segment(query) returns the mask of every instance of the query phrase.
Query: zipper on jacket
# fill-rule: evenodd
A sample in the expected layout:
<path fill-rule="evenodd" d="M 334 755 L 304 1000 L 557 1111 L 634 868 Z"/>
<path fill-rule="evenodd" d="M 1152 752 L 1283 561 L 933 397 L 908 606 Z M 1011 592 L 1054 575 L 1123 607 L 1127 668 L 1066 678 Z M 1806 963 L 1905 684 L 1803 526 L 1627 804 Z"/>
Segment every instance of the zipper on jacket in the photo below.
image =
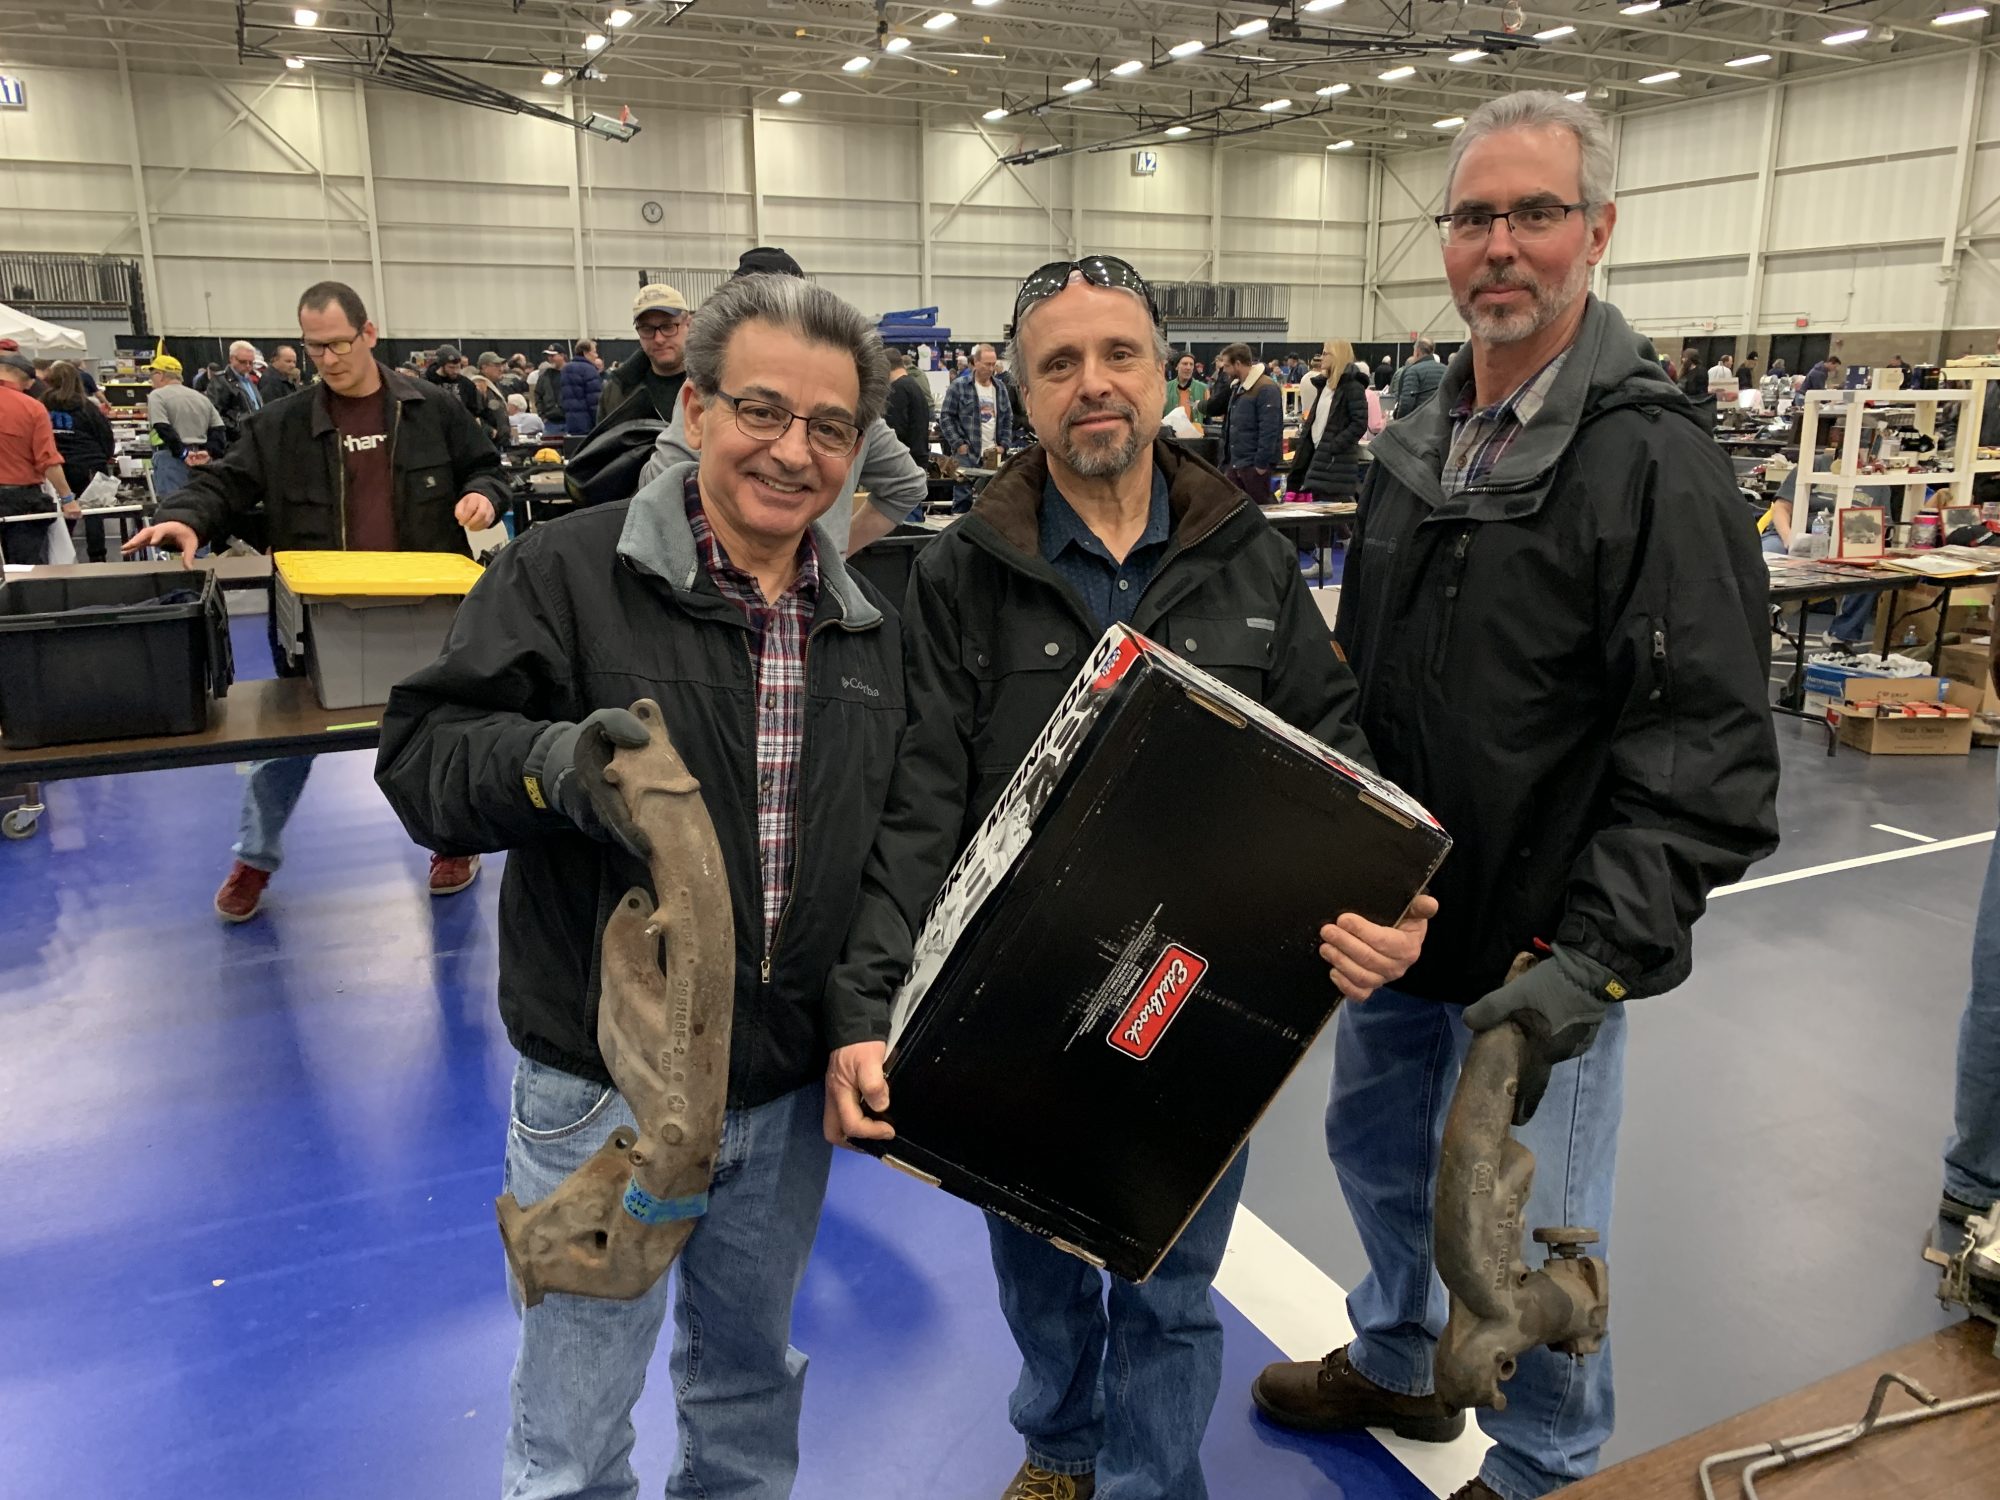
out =
<path fill-rule="evenodd" d="M 794 901 L 799 871 L 803 865 L 803 822 L 800 810 L 804 802 L 808 738 L 803 720 L 804 708 L 802 703 L 802 715 L 799 758 L 795 770 L 795 793 L 792 820 L 792 860 L 793 878 L 762 962 L 761 975 L 763 982 L 769 985 L 775 953 L 779 948 L 785 925 Z M 810 655 L 813 639 L 834 623 L 827 619 L 809 630 L 802 650 L 800 666 L 803 692 L 809 702 L 810 677 L 809 672 Z M 762 883 L 760 874 L 760 897 Z"/>
<path fill-rule="evenodd" d="M 1431 661 L 1431 670 L 1434 675 L 1443 672 L 1457 600 L 1461 592 L 1466 568 L 1466 560 L 1472 533 L 1469 527 L 1460 531 L 1452 549 L 1451 566 L 1444 591 L 1445 601 L 1439 615 L 1438 634 Z"/>

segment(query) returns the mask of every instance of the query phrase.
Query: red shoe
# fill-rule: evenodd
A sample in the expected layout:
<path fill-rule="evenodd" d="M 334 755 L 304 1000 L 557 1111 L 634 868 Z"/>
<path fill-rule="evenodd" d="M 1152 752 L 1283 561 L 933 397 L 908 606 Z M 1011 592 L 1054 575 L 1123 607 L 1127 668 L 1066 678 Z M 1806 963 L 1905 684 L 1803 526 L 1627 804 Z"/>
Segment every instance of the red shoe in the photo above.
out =
<path fill-rule="evenodd" d="M 465 890 L 475 882 L 480 866 L 479 856 L 446 856 L 433 854 L 430 862 L 429 891 L 433 897 L 449 896 Z"/>
<path fill-rule="evenodd" d="M 247 921 L 257 914 L 264 891 L 271 877 L 270 873 L 236 861 L 215 897 L 214 906 L 218 915 L 227 922 L 240 923 Z"/>

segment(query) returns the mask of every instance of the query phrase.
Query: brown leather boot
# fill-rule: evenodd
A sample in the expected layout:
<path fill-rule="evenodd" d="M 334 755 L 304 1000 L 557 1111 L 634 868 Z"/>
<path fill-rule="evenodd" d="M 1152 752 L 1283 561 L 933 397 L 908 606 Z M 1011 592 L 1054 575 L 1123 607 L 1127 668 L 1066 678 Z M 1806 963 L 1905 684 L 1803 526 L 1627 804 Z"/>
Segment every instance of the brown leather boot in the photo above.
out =
<path fill-rule="evenodd" d="M 1476 1477 L 1454 1493 L 1448 1500 L 1502 1500 L 1499 1493 Z"/>
<path fill-rule="evenodd" d="M 1054 1473 L 1025 1461 L 1003 1493 L 1001 1500 L 1092 1500 L 1095 1490 L 1094 1475 L 1089 1473 L 1073 1476 Z"/>
<path fill-rule="evenodd" d="M 1317 1432 L 1351 1431 L 1369 1427 L 1387 1428 L 1399 1436 L 1417 1441 L 1446 1442 L 1458 1437 L 1465 1428 L 1464 1412 L 1448 1407 L 1437 1395 L 1411 1396 L 1387 1391 L 1364 1378 L 1350 1366 L 1345 1347 L 1333 1351 L 1318 1362 L 1281 1362 L 1268 1365 L 1253 1384 L 1253 1398 L 1261 1413 L 1278 1425 L 1297 1430 Z"/>

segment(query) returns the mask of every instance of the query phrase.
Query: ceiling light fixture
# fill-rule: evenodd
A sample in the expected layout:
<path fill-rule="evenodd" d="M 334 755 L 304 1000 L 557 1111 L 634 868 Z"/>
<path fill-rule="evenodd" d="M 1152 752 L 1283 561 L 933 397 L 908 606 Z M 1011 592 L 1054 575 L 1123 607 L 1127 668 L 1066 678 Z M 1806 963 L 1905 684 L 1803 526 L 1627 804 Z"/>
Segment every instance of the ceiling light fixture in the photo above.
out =
<path fill-rule="evenodd" d="M 1191 127 L 1184 125 L 1176 125 L 1167 128 L 1164 133 L 1170 137 L 1184 136 L 1191 133 Z"/>
<path fill-rule="evenodd" d="M 1627 4 L 1621 7 L 1621 13 L 1630 16 L 1640 15 L 1650 13 L 1661 8 L 1661 0 L 1637 0 L 1637 3 Z"/>
<path fill-rule="evenodd" d="M 995 107 L 985 112 L 982 117 L 985 121 L 994 122 L 1007 118 L 1011 112 L 1004 107 Z"/>
<path fill-rule="evenodd" d="M 1931 19 L 1932 26 L 1950 26 L 1983 19 L 1989 14 L 1987 8 L 1982 6 L 1973 6 L 1941 14 Z"/>
<path fill-rule="evenodd" d="M 294 17 L 295 25 L 308 28 L 316 26 L 319 20 L 319 14 L 316 10 L 300 7 L 295 10 Z"/>
<path fill-rule="evenodd" d="M 1451 55 L 1449 60 L 1456 64 L 1464 64 L 1482 59 L 1488 55 L 1483 49 L 1476 48 L 1465 50 Z"/>
<path fill-rule="evenodd" d="M 1122 77 L 1130 76 L 1143 70 L 1146 65 L 1143 61 L 1134 59 L 1121 63 L 1110 70 L 1113 76 Z"/>
<path fill-rule="evenodd" d="M 1662 84 L 1674 81 L 1680 78 L 1680 72 L 1673 70 L 1667 70 L 1645 76 L 1639 80 L 1641 84 L 1649 85 Z"/>
<path fill-rule="evenodd" d="M 1259 17 L 1241 23 L 1231 28 L 1230 35 L 1237 37 L 1248 37 L 1267 30 L 1269 25 L 1268 18 Z"/>
<path fill-rule="evenodd" d="M 1280 98 L 1265 103 L 1258 106 L 1261 112 L 1274 113 L 1289 110 L 1294 102 L 1288 98 Z"/>
<path fill-rule="evenodd" d="M 1433 121 L 1433 129 L 1446 130 L 1457 128 L 1465 123 L 1464 117 L 1454 116 Z"/>
<path fill-rule="evenodd" d="M 779 96 L 777 102 L 783 106 L 790 106 L 800 102 L 803 96 L 799 90 L 787 90 Z"/>
<path fill-rule="evenodd" d="M 1355 143 L 1350 139 L 1344 139 L 1328 145 L 1326 149 L 1330 151 L 1339 151 L 1352 149 Z"/>
<path fill-rule="evenodd" d="M 1410 65 L 1402 65 L 1387 70 L 1378 74 L 1378 80 L 1386 82 L 1396 82 L 1413 76 L 1417 71 L 1415 67 Z"/>
<path fill-rule="evenodd" d="M 1822 44 L 1830 46 L 1839 46 L 1867 40 L 1871 33 L 1870 28 L 1864 27 L 1827 35 L 1822 40 Z"/>
<path fill-rule="evenodd" d="M 1771 61 L 1771 54 L 1765 53 L 1758 53 L 1725 61 L 1725 66 L 1731 68 L 1739 68 L 1757 65 Z"/>
<path fill-rule="evenodd" d="M 1579 89 L 1565 94 L 1565 98 L 1572 102 L 1583 102 L 1587 96 L 1587 90 Z"/>
<path fill-rule="evenodd" d="M 609 27 L 616 29 L 626 26 L 633 20 L 633 13 L 628 9 L 621 7 L 612 10 L 606 17 L 606 22 Z"/>
<path fill-rule="evenodd" d="M 1534 39 L 1540 41 L 1552 41 L 1575 33 L 1576 27 L 1572 25 L 1559 25 L 1534 34 Z"/>
<path fill-rule="evenodd" d="M 287 56 L 284 61 L 286 69 L 293 70 L 302 70 L 306 65 L 302 58 L 295 56 Z"/>
<path fill-rule="evenodd" d="M 582 44 L 585 52 L 595 52 L 605 47 L 608 43 L 608 38 L 601 33 L 591 33 L 584 38 Z"/>
<path fill-rule="evenodd" d="M 1182 58 L 1194 55 L 1205 50 L 1205 43 L 1199 40 L 1190 40 L 1176 45 L 1168 49 L 1168 56 L 1176 58 Z"/>
<path fill-rule="evenodd" d="M 1089 90 L 1095 86 L 1095 80 L 1088 77 L 1082 77 L 1066 83 L 1062 86 L 1062 92 L 1069 94 L 1074 94 Z"/>
<path fill-rule="evenodd" d="M 542 75 L 541 81 L 544 86 L 553 87 L 561 85 L 564 81 L 565 76 L 560 70 L 550 69 Z"/>
<path fill-rule="evenodd" d="M 1344 3 L 1344 0 L 1307 0 L 1301 7 L 1302 12 L 1315 13 L 1336 7 Z"/>
<path fill-rule="evenodd" d="M 1345 82 L 1341 82 L 1322 87 L 1314 91 L 1317 97 L 1331 97 L 1340 95 L 1350 91 L 1351 85 Z"/>
<path fill-rule="evenodd" d="M 938 31 L 948 28 L 956 23 L 957 18 L 955 14 L 947 12 L 939 12 L 925 19 L 922 24 L 924 30 Z"/>
<path fill-rule="evenodd" d="M 842 64 L 842 71 L 847 73 L 854 74 L 867 70 L 872 64 L 872 59 L 864 55 L 857 55 Z"/>
<path fill-rule="evenodd" d="M 888 39 L 884 44 L 884 51 L 891 54 L 901 53 L 911 46 L 911 40 L 905 36 L 895 36 Z"/>

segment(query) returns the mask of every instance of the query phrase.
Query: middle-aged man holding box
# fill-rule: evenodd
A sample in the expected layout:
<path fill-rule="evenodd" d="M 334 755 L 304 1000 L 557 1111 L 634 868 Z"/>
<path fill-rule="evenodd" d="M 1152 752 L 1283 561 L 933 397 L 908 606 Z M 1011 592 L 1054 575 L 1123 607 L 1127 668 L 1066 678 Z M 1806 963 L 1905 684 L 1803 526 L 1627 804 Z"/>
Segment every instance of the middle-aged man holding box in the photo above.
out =
<path fill-rule="evenodd" d="M 806 1357 L 789 1346 L 791 1310 L 819 1218 L 831 1153 L 822 1133 L 827 975 L 846 940 L 904 720 L 897 624 L 868 586 L 849 572 L 820 518 L 839 500 L 864 431 L 880 414 L 887 390 L 882 348 L 867 318 L 822 288 L 791 276 L 755 275 L 728 283 L 705 302 L 688 331 L 683 407 L 695 459 L 677 464 L 633 498 L 590 508 L 508 546 L 465 600 L 442 658 L 395 689 L 384 718 L 377 780 L 413 835 L 461 849 L 509 851 L 500 907 L 500 1008 L 518 1058 L 504 1178 L 523 1207 L 546 1197 L 634 1115 L 613 1084 L 597 1042 L 599 959 L 606 919 L 627 888 L 650 887 L 650 870 L 606 833 L 574 768 L 588 736 L 644 744 L 632 702 L 652 697 L 713 821 L 731 894 L 736 950 L 728 1112 L 707 1204 L 674 1269 L 672 1380 L 680 1436 L 665 1493 L 676 1500 L 782 1500 L 793 1486 Z M 523 1312 L 504 1468 L 510 1500 L 635 1497 L 632 1414 L 669 1305 L 667 1277 L 630 1302 L 552 1293 Z"/>
<path fill-rule="evenodd" d="M 1318 1362 L 1271 1365 L 1255 1384 L 1259 1408 L 1284 1426 L 1329 1431 L 1388 1426 L 1407 1438 L 1447 1441 L 1465 1422 L 1433 1393 L 1433 1358 L 1447 1309 L 1430 1250 L 1441 1131 L 1471 1033 L 1514 1021 L 1529 1040 L 1515 1116 L 1537 1165 L 1524 1226 L 1591 1226 L 1608 1241 L 1628 999 L 1662 994 L 1688 977 L 1691 929 L 1710 893 L 1775 847 L 1777 758 L 1768 705 L 1767 578 L 1750 520 L 1709 430 L 1712 414 L 1669 382 L 1616 310 L 1586 292 L 1614 228 L 1612 146 L 1602 118 L 1553 92 L 1506 95 L 1473 114 L 1452 147 L 1441 223 L 1446 274 L 1470 335 L 1433 399 L 1379 436 L 1343 588 L 1337 636 L 1360 681 L 1359 722 L 1383 772 L 1422 801 L 1456 839 L 1435 884 L 1442 910 L 1420 961 L 1400 985 L 1339 1012 L 1327 1141 L 1371 1269 L 1347 1299 L 1355 1340 Z M 1609 1343 L 1579 1363 L 1543 1347 L 1527 1351 L 1505 1389 L 1507 1409 L 1480 1413 L 1493 1449 L 1454 1500 L 1531 1500 L 1590 1472 L 1613 1423 Z M 1521 953 L 1546 955 L 1512 984 L 1505 979 Z"/>
<path fill-rule="evenodd" d="M 1169 608 L 1204 618 L 1221 654 L 1201 660 L 1284 718 L 1360 761 L 1369 755 L 1352 716 L 1356 693 L 1286 544 L 1234 484 L 1157 436 L 1164 408 L 1164 345 L 1149 288 L 1129 264 L 1105 255 L 1043 266 L 1020 287 L 1010 361 L 1041 442 L 996 475 L 969 515 L 921 553 L 905 607 L 905 679 L 910 718 L 847 957 L 828 988 L 834 1052 L 827 1097 L 828 1138 L 886 1138 L 891 1128 L 860 1111 L 889 1104 L 882 1069 L 891 995 L 909 968 L 917 926 L 953 862 L 1045 725 L 1091 644 L 1115 621 L 1160 634 Z M 1209 1297 L 1243 1183 L 1246 1157 L 1238 1155 L 1154 1275 L 1141 1285 L 1112 1280 L 1044 1239 L 989 1215 L 1001 1304 L 1024 1360 L 1009 1416 L 1026 1441 L 1026 1460 L 1004 1491 L 1006 1500 L 1203 1499 L 1199 1448 L 1220 1380 L 1222 1331 Z M 1400 929 L 1380 928 L 1349 913 L 1321 929 L 1322 952 L 1341 991 L 1355 1000 L 1400 976 L 1417 955 L 1434 902 L 1421 896 Z"/>

